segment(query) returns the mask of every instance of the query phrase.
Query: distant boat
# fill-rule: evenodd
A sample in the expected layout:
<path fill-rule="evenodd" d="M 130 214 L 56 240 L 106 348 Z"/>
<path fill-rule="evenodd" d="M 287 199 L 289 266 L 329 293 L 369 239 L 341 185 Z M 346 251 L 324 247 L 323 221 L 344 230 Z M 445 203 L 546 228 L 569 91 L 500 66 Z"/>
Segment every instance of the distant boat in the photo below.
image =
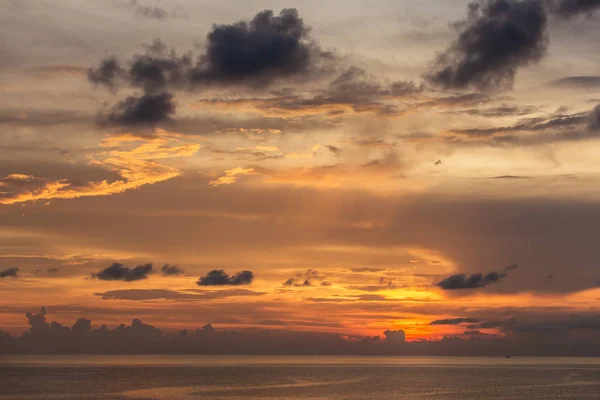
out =
<path fill-rule="evenodd" d="M 508 355 L 504 357 L 508 359 L 512 357 Z"/>

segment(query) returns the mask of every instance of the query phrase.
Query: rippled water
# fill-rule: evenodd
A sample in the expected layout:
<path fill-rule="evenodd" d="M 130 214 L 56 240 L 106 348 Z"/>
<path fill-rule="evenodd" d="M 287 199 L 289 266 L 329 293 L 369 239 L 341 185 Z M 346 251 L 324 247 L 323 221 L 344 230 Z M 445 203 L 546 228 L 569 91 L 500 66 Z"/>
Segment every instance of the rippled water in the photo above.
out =
<path fill-rule="evenodd" d="M 548 358 L 516 358 L 384 357 L 215 357 L 193 356 L 178 357 L 166 356 L 92 356 L 46 357 L 0 357 L 0 399 L 208 399 L 215 400 L 270 399 L 337 399 L 360 400 L 369 399 L 476 400 L 499 399 L 600 399 L 600 359 Z"/>

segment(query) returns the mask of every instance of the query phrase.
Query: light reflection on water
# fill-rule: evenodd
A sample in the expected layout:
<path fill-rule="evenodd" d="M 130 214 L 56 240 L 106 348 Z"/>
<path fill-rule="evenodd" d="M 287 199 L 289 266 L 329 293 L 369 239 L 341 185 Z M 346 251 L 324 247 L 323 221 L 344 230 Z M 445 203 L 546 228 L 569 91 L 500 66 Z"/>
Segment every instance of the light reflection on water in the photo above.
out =
<path fill-rule="evenodd" d="M 0 400 L 41 400 L 45 399 L 94 400 L 138 399 L 143 400 L 407 400 L 413 399 L 434 400 L 497 400 L 600 399 L 600 358 L 524 358 L 394 357 L 242 356 L 19 356 L 0 358 Z"/>
<path fill-rule="evenodd" d="M 511 358 L 497 357 L 447 357 L 425 356 L 278 356 L 222 356 L 200 355 L 49 355 L 19 355 L 15 356 L 0 356 L 0 366 L 17 365 L 46 366 L 196 366 L 267 366 L 290 365 L 299 366 L 324 365 L 401 366 L 491 366 L 495 367 L 506 366 L 520 366 L 551 367 L 576 365 L 581 366 L 600 366 L 600 358 L 592 357 L 515 357 Z"/>

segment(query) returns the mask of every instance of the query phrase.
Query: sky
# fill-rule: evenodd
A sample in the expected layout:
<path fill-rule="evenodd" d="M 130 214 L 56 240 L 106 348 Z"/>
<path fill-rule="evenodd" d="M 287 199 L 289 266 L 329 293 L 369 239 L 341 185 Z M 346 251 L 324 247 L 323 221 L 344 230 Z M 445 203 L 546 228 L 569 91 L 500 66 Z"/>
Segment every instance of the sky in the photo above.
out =
<path fill-rule="evenodd" d="M 167 332 L 211 325 L 223 330 L 316 333 L 348 338 L 388 336 L 397 331 L 409 342 L 477 338 L 569 341 L 600 337 L 600 188 L 600 55 L 598 51 L 600 2 L 579 0 L 493 0 L 444 2 L 429 0 L 319 1 L 147 0 L 6 0 L 0 6 L 0 331 L 17 336 L 33 327 L 27 312 L 71 326 L 81 316 L 112 328 L 138 318 Z"/>

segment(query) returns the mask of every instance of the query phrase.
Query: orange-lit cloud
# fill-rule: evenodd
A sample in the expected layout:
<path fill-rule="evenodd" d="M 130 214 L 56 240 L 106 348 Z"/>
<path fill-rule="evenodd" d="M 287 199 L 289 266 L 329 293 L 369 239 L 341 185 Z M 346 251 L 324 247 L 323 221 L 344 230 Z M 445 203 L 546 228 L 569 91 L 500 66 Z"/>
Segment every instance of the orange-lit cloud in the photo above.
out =
<path fill-rule="evenodd" d="M 81 197 L 104 196 L 120 193 L 147 185 L 165 181 L 179 176 L 181 172 L 178 168 L 153 161 L 159 159 L 189 157 L 196 153 L 200 148 L 200 144 L 192 143 L 179 144 L 179 135 L 173 134 L 163 131 L 157 131 L 157 135 L 150 138 L 143 138 L 129 134 L 109 136 L 102 141 L 100 145 L 108 150 L 88 155 L 91 165 L 95 165 L 118 174 L 122 179 L 111 181 L 76 182 L 68 179 L 51 180 L 42 177 L 20 174 L 12 174 L 0 179 L 0 204 L 12 204 L 43 200 L 62 199 L 72 199 Z"/>

